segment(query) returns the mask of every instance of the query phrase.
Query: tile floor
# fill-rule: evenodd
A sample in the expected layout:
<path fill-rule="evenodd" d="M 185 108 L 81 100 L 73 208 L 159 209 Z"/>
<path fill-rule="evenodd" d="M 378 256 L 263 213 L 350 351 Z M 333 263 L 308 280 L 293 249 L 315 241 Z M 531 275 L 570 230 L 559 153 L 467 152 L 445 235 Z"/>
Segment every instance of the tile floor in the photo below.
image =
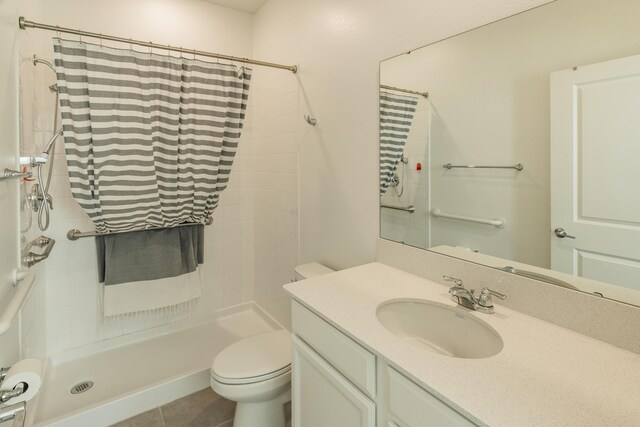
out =
<path fill-rule="evenodd" d="M 112 427 L 232 427 L 235 408 L 235 402 L 227 400 L 219 396 L 210 387 L 162 406 L 146 412 L 116 424 Z"/>
<path fill-rule="evenodd" d="M 235 408 L 235 402 L 227 400 L 219 396 L 210 387 L 200 391 L 141 414 L 116 424 L 111 427 L 232 427 Z M 285 407 L 287 422 L 287 426 L 291 425 L 291 409 L 289 403 Z"/>

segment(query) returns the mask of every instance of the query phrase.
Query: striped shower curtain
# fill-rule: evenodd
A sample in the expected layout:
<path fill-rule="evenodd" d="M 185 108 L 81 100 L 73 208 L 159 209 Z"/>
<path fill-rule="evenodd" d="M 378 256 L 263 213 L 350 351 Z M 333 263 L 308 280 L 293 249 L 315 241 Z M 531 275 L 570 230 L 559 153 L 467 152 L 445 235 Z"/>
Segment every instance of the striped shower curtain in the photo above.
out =
<path fill-rule="evenodd" d="M 203 222 L 216 208 L 221 192 L 226 188 L 242 128 L 247 102 L 251 70 L 244 67 L 101 46 L 83 42 L 54 39 L 54 46 L 66 155 L 72 194 L 95 224 L 96 230 L 101 233 L 171 226 L 185 222 Z"/>
<path fill-rule="evenodd" d="M 380 91 L 380 195 L 383 195 L 387 190 L 404 152 L 404 147 L 411 128 L 418 100 L 416 97 L 400 95 L 386 91 Z"/>

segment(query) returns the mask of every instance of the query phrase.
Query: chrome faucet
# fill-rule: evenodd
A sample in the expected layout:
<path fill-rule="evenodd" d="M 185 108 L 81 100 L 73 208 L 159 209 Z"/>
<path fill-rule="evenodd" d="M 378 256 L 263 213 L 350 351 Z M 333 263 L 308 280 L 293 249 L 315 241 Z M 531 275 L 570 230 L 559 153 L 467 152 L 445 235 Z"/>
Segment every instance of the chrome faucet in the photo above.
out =
<path fill-rule="evenodd" d="M 492 300 L 492 295 L 502 300 L 506 300 L 506 295 L 497 292 L 485 287 L 481 291 L 479 297 L 475 297 L 474 289 L 466 289 L 463 285 L 462 279 L 449 276 L 443 276 L 443 279 L 454 283 L 454 286 L 449 289 L 449 293 L 451 296 L 451 300 L 466 308 L 490 314 L 494 312 L 494 308 Z"/>

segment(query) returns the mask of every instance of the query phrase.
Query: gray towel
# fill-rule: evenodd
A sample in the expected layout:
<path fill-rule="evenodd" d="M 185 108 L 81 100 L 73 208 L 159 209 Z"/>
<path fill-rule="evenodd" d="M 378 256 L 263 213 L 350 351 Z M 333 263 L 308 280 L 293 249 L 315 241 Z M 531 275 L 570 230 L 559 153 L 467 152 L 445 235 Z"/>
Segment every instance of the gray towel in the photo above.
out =
<path fill-rule="evenodd" d="M 97 236 L 96 241 L 98 260 L 99 281 L 107 285 L 112 285 L 136 281 L 153 280 L 170 277 L 174 277 L 195 271 L 198 265 L 203 263 L 204 253 L 204 226 L 200 224 L 192 226 L 171 228 L 156 230 L 145 230 L 119 234 Z"/>

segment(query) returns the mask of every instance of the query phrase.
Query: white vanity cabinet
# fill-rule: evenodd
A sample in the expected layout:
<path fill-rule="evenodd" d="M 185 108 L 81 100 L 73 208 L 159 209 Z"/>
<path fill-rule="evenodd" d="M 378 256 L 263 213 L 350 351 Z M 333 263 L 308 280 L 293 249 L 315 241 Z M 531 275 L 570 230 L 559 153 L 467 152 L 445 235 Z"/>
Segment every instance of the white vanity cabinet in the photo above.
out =
<path fill-rule="evenodd" d="M 466 427 L 475 425 L 396 370 L 370 351 L 294 300 L 292 306 L 293 331 L 292 412 L 293 427 Z"/>
<path fill-rule="evenodd" d="M 293 373 L 292 377 L 293 391 L 292 398 L 293 402 L 292 419 L 294 426 L 315 427 L 376 427 L 376 408 L 375 403 L 364 395 L 321 357 L 298 338 L 294 338 L 293 345 Z"/>
<path fill-rule="evenodd" d="M 303 427 L 376 427 L 375 382 L 376 359 L 373 354 L 345 335 L 297 302 L 293 302 L 292 311 L 294 336 L 293 340 L 292 401 L 292 421 L 294 426 Z"/>

